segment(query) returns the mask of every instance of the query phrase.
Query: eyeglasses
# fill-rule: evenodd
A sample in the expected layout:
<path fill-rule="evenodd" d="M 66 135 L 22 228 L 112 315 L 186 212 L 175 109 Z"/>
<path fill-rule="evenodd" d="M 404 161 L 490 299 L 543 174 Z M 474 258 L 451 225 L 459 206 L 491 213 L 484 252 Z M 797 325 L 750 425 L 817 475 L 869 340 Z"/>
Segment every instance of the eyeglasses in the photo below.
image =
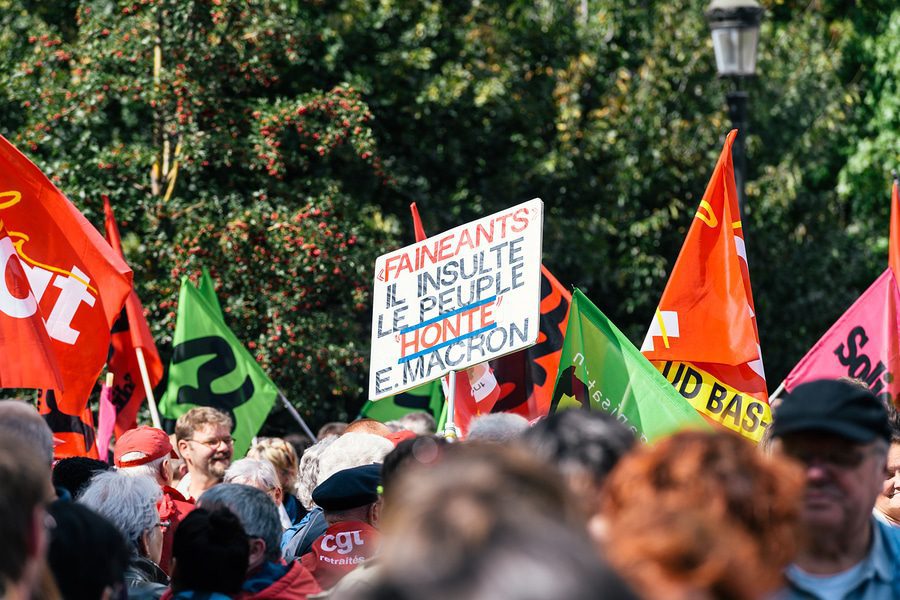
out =
<path fill-rule="evenodd" d="M 199 443 L 211 449 L 214 449 L 223 443 L 227 446 L 232 446 L 234 441 L 231 436 L 210 440 L 206 440 L 188 439 L 186 441 Z"/>

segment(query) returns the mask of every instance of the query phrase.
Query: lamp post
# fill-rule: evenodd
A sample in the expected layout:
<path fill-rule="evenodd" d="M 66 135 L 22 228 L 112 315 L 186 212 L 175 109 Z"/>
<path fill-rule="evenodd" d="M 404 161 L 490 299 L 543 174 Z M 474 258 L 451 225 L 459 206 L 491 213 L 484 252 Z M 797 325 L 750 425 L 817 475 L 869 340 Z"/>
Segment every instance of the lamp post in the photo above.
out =
<path fill-rule="evenodd" d="M 748 125 L 747 109 L 748 93 L 741 89 L 743 79 L 755 75 L 760 23 L 764 10 L 756 0 L 712 0 L 705 13 L 710 26 L 718 75 L 732 79 L 736 88 L 726 94 L 729 114 L 733 127 L 739 130 L 733 149 L 733 160 L 740 211 L 743 219 L 746 200 L 745 182 L 746 178 L 745 138 Z"/>

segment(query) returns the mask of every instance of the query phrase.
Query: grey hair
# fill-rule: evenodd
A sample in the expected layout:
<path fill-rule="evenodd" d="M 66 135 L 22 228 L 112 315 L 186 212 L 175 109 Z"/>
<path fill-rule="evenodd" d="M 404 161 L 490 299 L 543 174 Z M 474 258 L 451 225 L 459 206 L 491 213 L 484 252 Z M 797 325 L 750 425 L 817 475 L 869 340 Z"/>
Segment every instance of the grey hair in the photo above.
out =
<path fill-rule="evenodd" d="M 248 485 L 266 491 L 270 491 L 280 486 L 280 482 L 276 471 L 272 463 L 264 459 L 244 458 L 232 463 L 225 472 L 223 482 Z"/>
<path fill-rule="evenodd" d="M 116 471 L 104 471 L 95 475 L 77 502 L 90 508 L 114 524 L 132 546 L 132 550 L 136 552 L 141 535 L 146 531 L 153 528 L 159 521 L 159 514 L 155 505 L 162 495 L 161 489 L 155 480 L 147 476 L 130 477 Z"/>
<path fill-rule="evenodd" d="M 0 436 L 5 431 L 13 432 L 31 444 L 31 448 L 47 466 L 53 463 L 54 444 L 52 431 L 44 419 L 32 405 L 23 400 L 0 400 Z"/>
<path fill-rule="evenodd" d="M 335 473 L 342 470 L 374 463 L 383 463 L 384 457 L 394 449 L 394 445 L 384 437 L 368 433 L 358 432 L 350 432 L 341 436 L 322 453 L 319 460 L 319 471 L 317 479 L 317 485 Z"/>
<path fill-rule="evenodd" d="M 474 417 L 470 423 L 467 440 L 474 441 L 482 441 L 503 443 L 518 438 L 529 426 L 528 420 L 520 415 L 512 413 L 490 413 Z"/>
<path fill-rule="evenodd" d="M 420 411 L 415 411 L 407 414 L 400 418 L 399 422 L 404 429 L 414 432 L 417 435 L 421 436 L 434 434 L 436 430 L 436 423 L 434 417 L 428 413 Z"/>
<path fill-rule="evenodd" d="M 257 488 L 237 483 L 224 483 L 215 486 L 202 493 L 198 501 L 198 506 L 210 510 L 221 506 L 232 512 L 238 519 L 249 537 L 262 539 L 266 547 L 266 559 L 276 563 L 281 557 L 280 541 L 283 531 L 277 509 L 269 496 Z"/>
<path fill-rule="evenodd" d="M 140 477 L 144 476 L 149 477 L 158 482 L 159 477 L 158 474 L 163 462 L 169 458 L 168 454 L 141 465 L 122 467 L 118 467 L 117 471 L 130 477 Z M 124 462 L 141 458 L 147 454 L 137 451 L 126 453 L 119 459 Z"/>
<path fill-rule="evenodd" d="M 312 499 L 312 492 L 317 485 L 319 470 L 319 460 L 323 451 L 339 438 L 335 435 L 328 435 L 319 440 L 318 442 L 305 450 L 299 462 L 299 473 L 296 488 L 297 492 L 297 496 L 301 503 L 307 510 L 311 510 L 315 505 Z"/>

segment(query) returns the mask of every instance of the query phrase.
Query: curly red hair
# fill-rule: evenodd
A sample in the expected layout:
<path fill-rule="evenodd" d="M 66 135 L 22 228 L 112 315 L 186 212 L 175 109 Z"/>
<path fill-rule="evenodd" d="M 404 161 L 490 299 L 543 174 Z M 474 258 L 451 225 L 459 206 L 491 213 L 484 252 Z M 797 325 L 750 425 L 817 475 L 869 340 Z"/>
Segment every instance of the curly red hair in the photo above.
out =
<path fill-rule="evenodd" d="M 636 589 L 647 597 L 680 598 L 702 596 L 748 600 L 764 597 L 782 584 L 782 571 L 796 554 L 803 480 L 799 467 L 783 460 L 778 462 L 738 436 L 725 432 L 682 432 L 626 456 L 607 481 L 603 512 L 607 520 L 607 556 Z"/>

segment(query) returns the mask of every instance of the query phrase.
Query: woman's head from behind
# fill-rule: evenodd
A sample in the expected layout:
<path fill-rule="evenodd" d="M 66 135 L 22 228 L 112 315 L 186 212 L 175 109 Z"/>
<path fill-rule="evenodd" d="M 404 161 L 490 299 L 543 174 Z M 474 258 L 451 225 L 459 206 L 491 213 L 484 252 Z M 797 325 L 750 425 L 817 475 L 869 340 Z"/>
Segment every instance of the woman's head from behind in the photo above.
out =
<path fill-rule="evenodd" d="M 606 521 L 609 558 L 641 593 L 653 597 L 679 598 L 689 595 L 750 599 L 764 597 L 781 585 L 781 573 L 796 554 L 800 503 L 803 487 L 802 473 L 793 465 L 775 460 L 744 439 L 724 431 L 712 432 L 682 432 L 626 456 L 608 479 L 603 510 Z"/>

